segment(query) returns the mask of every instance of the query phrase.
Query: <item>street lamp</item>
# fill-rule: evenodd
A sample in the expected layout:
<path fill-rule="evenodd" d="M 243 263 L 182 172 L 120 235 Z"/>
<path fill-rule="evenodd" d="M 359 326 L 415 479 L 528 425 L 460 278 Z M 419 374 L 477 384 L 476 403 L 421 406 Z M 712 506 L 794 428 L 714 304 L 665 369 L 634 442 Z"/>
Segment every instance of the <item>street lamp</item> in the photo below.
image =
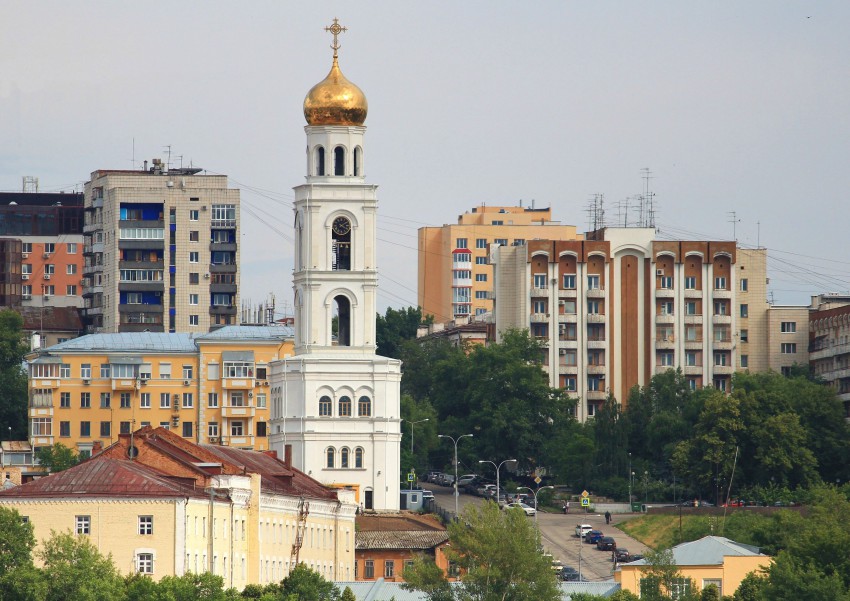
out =
<path fill-rule="evenodd" d="M 457 518 L 459 512 L 458 505 L 458 489 L 457 485 L 458 471 L 458 454 L 457 450 L 459 441 L 466 437 L 473 437 L 473 434 L 467 434 L 461 435 L 456 438 L 450 437 L 452 436 L 438 434 L 438 437 L 448 439 L 452 441 L 454 445 L 454 466 L 455 476 L 453 485 L 454 489 L 455 503 L 455 517 Z"/>
<path fill-rule="evenodd" d="M 629 503 L 630 507 L 629 509 L 631 512 L 632 494 L 632 484 L 633 474 L 631 466 L 631 457 L 632 455 L 630 451 L 628 455 L 629 457 Z"/>
<path fill-rule="evenodd" d="M 532 492 L 534 496 L 535 520 L 535 526 L 537 526 L 537 518 L 538 498 L 538 494 L 540 490 L 547 489 L 554 489 L 554 486 L 549 485 L 545 486 L 539 487 L 535 490 L 534 490 L 529 487 L 521 486 L 516 490 L 524 489 L 528 490 Z"/>
<path fill-rule="evenodd" d="M 503 464 L 507 462 L 516 462 L 516 459 L 506 459 L 501 462 L 497 465 L 495 462 L 486 460 L 479 460 L 479 463 L 488 463 L 492 465 L 496 468 L 497 483 L 496 484 L 496 495 L 495 499 L 497 504 L 499 503 L 500 483 L 500 469 Z"/>
<path fill-rule="evenodd" d="M 413 456 L 414 444 L 414 440 L 413 436 L 414 432 L 414 427 L 416 424 L 425 422 L 429 421 L 429 417 L 421 420 L 410 422 L 411 428 L 411 470 L 413 473 L 413 465 L 414 461 Z M 413 487 L 413 479 L 410 482 L 410 491 Z"/>
<path fill-rule="evenodd" d="M 649 502 L 648 501 L 648 471 L 644 471 L 644 479 L 645 499 L 645 503 Z"/>

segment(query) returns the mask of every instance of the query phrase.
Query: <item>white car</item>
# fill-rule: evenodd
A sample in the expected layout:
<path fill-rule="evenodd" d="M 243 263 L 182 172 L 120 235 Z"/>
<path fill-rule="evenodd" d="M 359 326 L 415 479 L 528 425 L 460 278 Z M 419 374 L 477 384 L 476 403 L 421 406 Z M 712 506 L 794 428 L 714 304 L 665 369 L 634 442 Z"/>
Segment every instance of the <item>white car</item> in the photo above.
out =
<path fill-rule="evenodd" d="M 593 530 L 593 526 L 586 524 L 581 524 L 576 526 L 575 531 L 575 536 L 578 537 L 583 538 L 589 531 Z"/>
<path fill-rule="evenodd" d="M 514 502 L 506 505 L 506 509 L 520 509 L 524 511 L 527 516 L 532 516 L 536 514 L 535 508 L 520 502 Z"/>

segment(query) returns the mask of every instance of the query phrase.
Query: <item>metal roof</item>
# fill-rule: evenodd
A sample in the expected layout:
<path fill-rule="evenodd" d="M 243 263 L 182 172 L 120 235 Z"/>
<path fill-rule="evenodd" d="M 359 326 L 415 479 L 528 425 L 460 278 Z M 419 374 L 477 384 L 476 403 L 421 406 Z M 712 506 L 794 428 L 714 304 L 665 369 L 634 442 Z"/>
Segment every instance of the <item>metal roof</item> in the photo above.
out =
<path fill-rule="evenodd" d="M 698 540 L 679 544 L 672 548 L 675 564 L 679 566 L 712 565 L 722 565 L 726 556 L 757 556 L 762 555 L 758 547 L 738 543 L 727 538 L 716 536 L 707 536 Z M 639 560 L 624 565 L 635 566 L 646 565 L 646 560 Z"/>
<path fill-rule="evenodd" d="M 427 601 L 428 595 L 421 591 L 409 591 L 402 588 L 402 582 L 386 582 L 382 577 L 374 581 L 358 581 L 352 582 L 338 581 L 334 583 L 342 592 L 348 586 L 359 601 L 416 601 Z M 597 582 L 564 582 L 560 583 L 563 601 L 570 601 L 571 595 L 581 593 L 607 597 L 611 596 L 620 589 L 620 585 L 612 580 Z M 451 583 L 452 588 L 459 588 L 460 583 Z"/>
<path fill-rule="evenodd" d="M 92 334 L 68 340 L 41 350 L 52 353 L 59 353 L 69 351 L 90 351 L 121 352 L 145 351 L 152 352 L 178 352 L 193 353 L 197 351 L 194 341 L 194 335 L 182 333 L 160 333 L 144 332 L 132 333 L 126 332 L 124 333 L 100 334 Z"/>
<path fill-rule="evenodd" d="M 294 338 L 294 328 L 289 326 L 277 325 L 269 325 L 267 326 L 226 326 L 205 334 L 198 335 L 195 339 L 199 342 L 214 341 L 265 340 L 282 340 Z"/>
<path fill-rule="evenodd" d="M 393 549 L 430 550 L 448 540 L 448 534 L 445 530 L 441 531 L 380 531 L 356 532 L 355 539 L 355 549 L 362 550 Z"/>

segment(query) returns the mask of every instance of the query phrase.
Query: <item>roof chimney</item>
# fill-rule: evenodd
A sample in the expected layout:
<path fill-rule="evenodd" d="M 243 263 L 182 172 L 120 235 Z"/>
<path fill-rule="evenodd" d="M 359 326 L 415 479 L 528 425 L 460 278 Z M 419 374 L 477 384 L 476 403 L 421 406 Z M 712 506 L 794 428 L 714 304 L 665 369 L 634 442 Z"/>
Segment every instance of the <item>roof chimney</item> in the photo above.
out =
<path fill-rule="evenodd" d="M 92 457 L 102 452 L 103 451 L 103 447 L 101 441 L 97 440 L 93 442 L 92 446 L 91 455 Z"/>
<path fill-rule="evenodd" d="M 292 469 L 292 444 L 286 444 L 284 451 L 284 463 L 288 469 Z"/>

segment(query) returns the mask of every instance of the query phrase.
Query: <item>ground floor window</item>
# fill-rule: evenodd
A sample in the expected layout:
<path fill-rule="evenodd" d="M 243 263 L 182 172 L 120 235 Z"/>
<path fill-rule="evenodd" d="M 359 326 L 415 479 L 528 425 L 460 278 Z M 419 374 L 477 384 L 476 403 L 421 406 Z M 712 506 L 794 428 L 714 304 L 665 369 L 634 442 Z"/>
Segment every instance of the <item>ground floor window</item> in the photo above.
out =
<path fill-rule="evenodd" d="M 149 553 L 139 553 L 137 556 L 137 569 L 138 573 L 147 574 L 153 574 L 153 554 Z"/>
<path fill-rule="evenodd" d="M 365 560 L 364 565 L 364 578 L 369 579 L 374 579 L 374 560 Z"/>

